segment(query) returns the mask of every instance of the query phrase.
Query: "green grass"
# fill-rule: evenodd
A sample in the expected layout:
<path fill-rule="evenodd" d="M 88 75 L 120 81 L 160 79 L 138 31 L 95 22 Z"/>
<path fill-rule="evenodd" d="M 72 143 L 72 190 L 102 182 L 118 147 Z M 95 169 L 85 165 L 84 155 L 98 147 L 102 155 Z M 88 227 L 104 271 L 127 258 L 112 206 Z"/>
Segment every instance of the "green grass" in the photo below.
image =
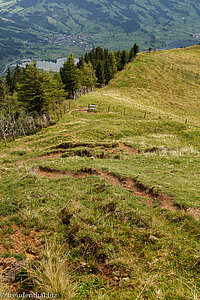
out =
<path fill-rule="evenodd" d="M 9 142 L 7 149 L 0 143 L 0 213 L 2 217 L 0 233 L 2 242 L 0 246 L 2 257 L 30 257 L 30 253 L 37 256 L 36 263 L 40 268 L 37 273 L 34 265 L 28 267 L 29 280 L 34 282 L 34 291 L 61 292 L 60 299 L 199 299 L 199 293 L 199 184 L 199 147 L 200 143 L 199 126 L 199 82 L 195 79 L 199 57 L 199 46 L 187 49 L 149 53 L 142 53 L 115 78 L 108 87 L 86 95 L 77 100 L 77 107 L 84 107 L 91 103 L 98 104 L 98 111 L 94 113 L 73 112 L 70 116 L 64 115 L 56 125 L 43 129 L 35 135 Z M 177 209 L 163 207 L 161 200 L 146 198 L 144 191 L 139 194 L 131 192 L 131 187 L 122 180 L 133 178 L 135 182 L 158 194 L 167 193 Z M 53 270 L 59 273 L 59 267 L 62 271 L 56 282 Z M 50 152 L 55 153 L 61 150 L 60 155 L 44 156 Z M 59 245 L 49 252 L 49 245 L 55 244 Z M 188 81 L 182 81 L 180 77 L 188 75 Z M 38 172 L 39 167 L 52 172 Z M 80 177 L 80 170 L 89 172 Z M 71 283 L 66 291 L 65 280 Z M 68 143 L 68 148 L 64 149 L 63 143 Z M 18 239 L 20 235 L 24 245 Z"/>

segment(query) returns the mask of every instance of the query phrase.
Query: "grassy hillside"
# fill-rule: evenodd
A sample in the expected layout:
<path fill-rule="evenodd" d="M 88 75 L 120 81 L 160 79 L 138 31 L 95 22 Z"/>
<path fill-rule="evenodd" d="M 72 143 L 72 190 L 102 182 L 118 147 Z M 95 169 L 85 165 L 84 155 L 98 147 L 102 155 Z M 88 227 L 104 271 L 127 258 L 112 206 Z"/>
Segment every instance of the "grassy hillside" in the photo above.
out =
<path fill-rule="evenodd" d="M 0 146 L 0 174 L 1 254 L 0 267 L 10 266 L 10 261 L 17 265 L 25 259 L 29 262 L 28 268 L 15 277 L 10 288 L 4 285 L 4 289 L 15 290 L 61 293 L 64 299 L 199 299 L 199 228 L 200 210 L 199 185 L 200 137 L 199 130 L 200 80 L 198 71 L 200 46 L 186 49 L 148 53 L 142 53 L 131 63 L 105 88 L 86 95 L 77 100 L 77 109 L 64 115 L 56 125 L 42 130 L 35 135 L 10 142 L 8 147 Z M 95 103 L 99 106 L 97 112 L 88 113 L 85 109 L 89 103 Z M 19 280 L 24 278 L 28 280 L 20 286 Z M 37 267 L 31 266 L 34 260 Z"/>

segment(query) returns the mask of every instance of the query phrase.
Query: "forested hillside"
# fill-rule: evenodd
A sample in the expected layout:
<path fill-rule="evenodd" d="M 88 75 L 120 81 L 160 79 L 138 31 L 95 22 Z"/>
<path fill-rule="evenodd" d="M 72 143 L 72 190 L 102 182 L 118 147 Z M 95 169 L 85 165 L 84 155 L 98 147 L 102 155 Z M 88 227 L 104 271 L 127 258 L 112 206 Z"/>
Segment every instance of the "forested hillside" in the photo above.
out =
<path fill-rule="evenodd" d="M 0 0 L 0 52 L 1 60 L 6 60 L 14 58 L 38 56 L 45 58 L 54 58 L 65 55 L 72 51 L 77 55 L 86 51 L 92 47 L 100 45 L 106 48 L 117 49 L 129 48 L 136 40 L 142 49 L 148 49 L 149 46 L 162 48 L 180 46 L 186 46 L 190 43 L 199 41 L 200 27 L 199 23 L 200 7 L 198 1 L 193 0 L 189 1 L 171 0 L 136 0 L 102 1 L 72 0 L 44 1 L 38 0 L 33 1 L 25 0 L 10 1 Z"/>

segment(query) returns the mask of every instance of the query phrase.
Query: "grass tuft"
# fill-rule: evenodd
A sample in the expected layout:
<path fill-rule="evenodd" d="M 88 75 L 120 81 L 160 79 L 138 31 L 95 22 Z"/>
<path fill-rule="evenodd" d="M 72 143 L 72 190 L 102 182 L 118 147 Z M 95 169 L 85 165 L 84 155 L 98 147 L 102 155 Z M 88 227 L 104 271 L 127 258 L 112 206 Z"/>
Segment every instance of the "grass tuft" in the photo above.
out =
<path fill-rule="evenodd" d="M 38 290 L 42 292 L 50 293 L 56 295 L 58 299 L 72 300 L 75 296 L 78 285 L 73 282 L 72 274 L 70 274 L 70 268 L 66 256 L 64 253 L 65 251 L 64 246 L 59 245 L 55 240 L 50 242 L 46 242 L 41 252 L 41 256 L 40 260 L 36 261 L 28 270 L 30 278 L 33 282 L 35 289 L 33 290 Z"/>

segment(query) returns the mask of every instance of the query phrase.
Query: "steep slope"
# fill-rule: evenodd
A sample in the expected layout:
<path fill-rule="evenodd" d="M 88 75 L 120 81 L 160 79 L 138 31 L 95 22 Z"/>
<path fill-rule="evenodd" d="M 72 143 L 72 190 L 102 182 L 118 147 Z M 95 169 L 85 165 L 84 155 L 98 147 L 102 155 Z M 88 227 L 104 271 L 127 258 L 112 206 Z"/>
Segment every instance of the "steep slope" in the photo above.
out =
<path fill-rule="evenodd" d="M 0 54 L 2 59 L 11 56 L 21 56 L 41 55 L 48 57 L 51 51 L 58 55 L 65 51 L 85 51 L 93 45 L 99 45 L 110 48 L 129 47 L 135 42 L 139 43 L 142 49 L 151 47 L 183 46 L 199 40 L 200 27 L 199 23 L 200 9 L 198 2 L 194 0 L 190 1 L 170 0 L 165 1 L 159 0 L 134 0 L 107 1 L 65 0 L 52 1 L 40 0 L 31 1 L 25 0 L 8 1 L 0 0 L 0 36 L 1 50 Z"/>
<path fill-rule="evenodd" d="M 124 71 L 118 73 L 117 78 L 110 83 L 108 90 L 113 92 L 114 95 L 116 89 L 118 94 L 125 95 L 131 98 L 133 102 L 143 106 L 147 108 L 173 114 L 178 118 L 188 118 L 196 124 L 199 124 L 200 104 L 200 75 L 199 71 L 200 59 L 200 46 L 194 46 L 188 48 L 163 51 L 158 51 L 150 53 L 140 53 L 135 61 L 127 66 Z"/>

